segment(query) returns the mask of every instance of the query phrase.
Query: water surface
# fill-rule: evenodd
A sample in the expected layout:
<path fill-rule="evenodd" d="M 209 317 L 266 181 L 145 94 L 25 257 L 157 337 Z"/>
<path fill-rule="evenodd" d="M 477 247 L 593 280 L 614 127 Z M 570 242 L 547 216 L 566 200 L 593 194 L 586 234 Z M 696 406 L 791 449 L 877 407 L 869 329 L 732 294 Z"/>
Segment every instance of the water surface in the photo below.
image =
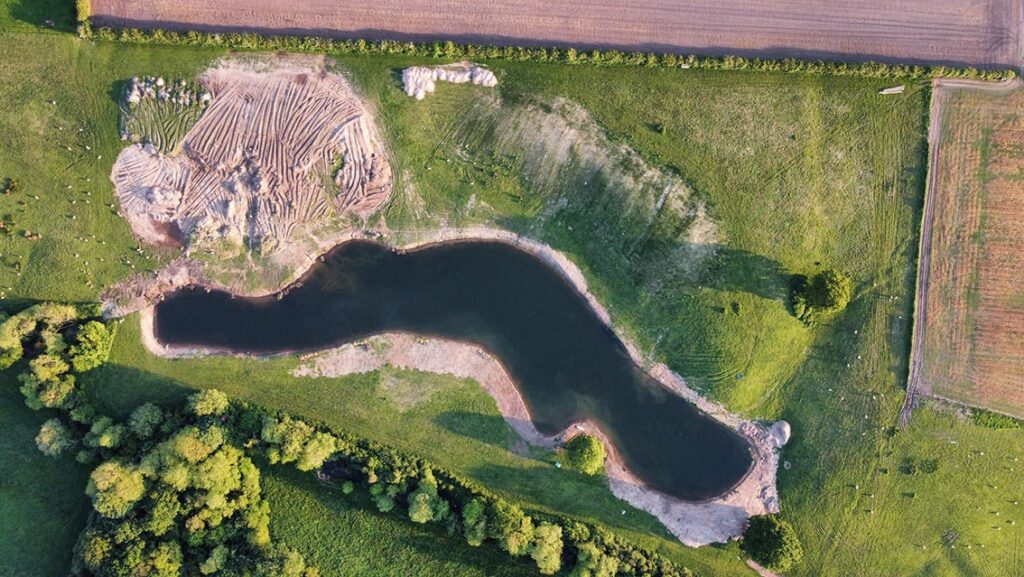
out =
<path fill-rule="evenodd" d="M 551 436 L 582 418 L 596 422 L 616 446 L 630 470 L 651 487 L 683 499 L 700 500 L 720 495 L 739 482 L 752 463 L 746 440 L 664 388 L 635 364 L 619 339 L 600 321 L 583 296 L 555 270 L 538 258 L 504 243 L 484 241 L 445 243 L 400 254 L 374 242 L 358 241 L 341 244 L 323 257 L 284 297 L 234 298 L 228 293 L 185 289 L 171 295 L 155 309 L 155 332 L 161 344 L 208 347 L 259 354 L 326 349 L 382 332 L 402 331 L 476 343 L 501 361 L 518 387 L 538 430 Z"/>

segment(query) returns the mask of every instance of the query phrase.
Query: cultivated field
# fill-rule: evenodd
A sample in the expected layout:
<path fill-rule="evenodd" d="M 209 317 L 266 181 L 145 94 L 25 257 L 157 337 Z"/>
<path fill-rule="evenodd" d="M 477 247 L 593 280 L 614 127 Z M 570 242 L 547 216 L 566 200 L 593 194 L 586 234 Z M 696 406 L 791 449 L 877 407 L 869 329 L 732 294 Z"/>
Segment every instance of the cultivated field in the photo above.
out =
<path fill-rule="evenodd" d="M 482 2 L 467 0 L 356 0 L 348 3 L 331 0 L 149 0 L 92 0 L 96 23 L 105 24 L 209 30 L 259 30 L 299 34 L 435 40 L 443 38 L 478 42 L 609 47 L 661 51 L 694 51 L 713 54 L 816 57 L 849 60 L 875 60 L 959 63 L 975 65 L 1016 64 L 1021 60 L 1021 0 L 853 0 L 845 2 L 822 2 L 818 0 L 727 0 L 719 3 L 700 0 L 571 0 L 560 2 L 529 0 Z"/>
<path fill-rule="evenodd" d="M 1020 281 L 1024 268 L 1024 122 L 1024 91 L 1018 90 L 1004 94 L 961 88 L 940 90 L 943 108 L 936 177 L 929 281 L 927 288 L 921 384 L 925 391 L 960 401 L 1024 417 L 1024 288 Z"/>

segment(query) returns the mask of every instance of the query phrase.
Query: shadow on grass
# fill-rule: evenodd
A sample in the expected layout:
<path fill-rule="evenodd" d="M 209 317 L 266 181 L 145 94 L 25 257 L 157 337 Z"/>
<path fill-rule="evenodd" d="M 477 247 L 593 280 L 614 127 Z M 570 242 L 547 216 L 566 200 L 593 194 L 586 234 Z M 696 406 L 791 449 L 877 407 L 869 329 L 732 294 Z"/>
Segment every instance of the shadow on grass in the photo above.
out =
<path fill-rule="evenodd" d="M 171 378 L 119 364 L 109 363 L 80 376 L 79 380 L 100 412 L 115 417 L 123 418 L 132 412 L 136 407 L 147 402 L 152 402 L 166 406 L 181 404 L 194 389 Z"/>
<path fill-rule="evenodd" d="M 347 496 L 317 481 L 313 473 L 302 473 L 288 466 L 269 466 L 260 462 L 260 468 L 265 474 L 310 494 L 336 517 L 342 518 L 348 515 L 363 515 L 374 518 L 382 525 L 393 525 L 386 529 L 397 533 L 403 546 L 441 563 L 451 563 L 478 570 L 480 574 L 501 577 L 536 575 L 536 568 L 528 557 L 517 559 L 508 556 L 491 543 L 474 549 L 465 543 L 458 534 L 450 536 L 440 524 L 414 524 L 399 508 L 390 513 L 381 513 L 373 505 L 365 488 L 361 487 Z M 303 544 L 285 534 L 276 536 L 302 550 Z M 395 556 L 408 559 L 410 555 L 395 551 Z M 324 520 L 311 519 L 310 523 L 323 523 Z M 275 505 L 271 497 L 272 512 Z"/>
<path fill-rule="evenodd" d="M 76 26 L 74 2 L 70 0 L 15 0 L 10 7 L 10 14 L 13 20 L 25 23 L 37 28 L 64 31 L 74 31 Z M 53 22 L 52 26 L 46 23 L 48 21 Z"/>
<path fill-rule="evenodd" d="M 464 411 L 447 411 L 436 416 L 433 421 L 451 433 L 503 449 L 508 449 L 518 438 L 501 416 L 493 415 L 488 415 Z"/>
<path fill-rule="evenodd" d="M 473 467 L 470 471 L 472 477 L 485 486 L 502 486 L 509 497 L 517 501 L 543 504 L 554 510 L 572 512 L 573 516 L 590 521 L 595 521 L 611 528 L 643 533 L 675 541 L 675 537 L 652 515 L 634 508 L 612 494 L 605 475 L 589 476 L 567 468 L 522 468 L 491 464 Z"/>

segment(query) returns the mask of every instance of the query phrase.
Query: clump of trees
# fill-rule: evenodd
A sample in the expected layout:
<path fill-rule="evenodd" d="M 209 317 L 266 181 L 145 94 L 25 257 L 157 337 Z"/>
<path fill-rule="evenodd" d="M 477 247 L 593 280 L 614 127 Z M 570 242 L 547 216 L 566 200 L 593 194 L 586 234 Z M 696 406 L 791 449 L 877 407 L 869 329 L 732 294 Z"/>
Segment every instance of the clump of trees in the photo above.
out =
<path fill-rule="evenodd" d="M 803 557 L 803 551 L 802 546 L 791 524 L 784 520 L 777 514 L 752 517 L 743 537 L 742 547 L 757 563 L 775 572 L 784 572 L 788 571 L 800 563 Z"/>
<path fill-rule="evenodd" d="M 827 269 L 818 273 L 809 279 L 801 275 L 795 276 L 793 280 L 792 295 L 792 305 L 794 315 L 806 324 L 811 325 L 819 315 L 837 312 L 846 308 L 852 296 L 852 280 L 844 273 L 835 269 Z"/>
<path fill-rule="evenodd" d="M 606 457 L 606 451 L 600 440 L 595 436 L 583 434 L 573 438 L 566 444 L 565 451 L 566 459 L 570 466 L 588 475 L 595 475 L 603 471 Z"/>

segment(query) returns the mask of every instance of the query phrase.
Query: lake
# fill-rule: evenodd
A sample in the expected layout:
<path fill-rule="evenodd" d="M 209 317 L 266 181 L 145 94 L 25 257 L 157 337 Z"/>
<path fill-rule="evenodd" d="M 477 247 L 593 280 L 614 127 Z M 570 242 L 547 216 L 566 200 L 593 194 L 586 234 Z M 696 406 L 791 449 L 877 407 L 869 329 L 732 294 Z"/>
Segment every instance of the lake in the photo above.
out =
<path fill-rule="evenodd" d="M 617 336 L 601 321 L 581 294 L 559 272 L 540 259 L 507 243 L 484 241 L 442 243 L 402 253 L 370 241 L 350 241 L 325 254 L 283 297 L 234 298 L 229 293 L 185 288 L 167 296 L 155 309 L 155 335 L 162 344 L 203 347 L 255 354 L 314 351 L 333 347 L 383 332 L 400 331 L 475 343 L 501 361 L 518 387 L 538 430 L 552 436 L 582 418 L 596 422 L 616 447 L 628 468 L 648 486 L 684 500 L 703 500 L 721 495 L 741 480 L 753 462 L 748 443 L 733 430 L 716 421 L 670 391 L 636 365 Z"/>

